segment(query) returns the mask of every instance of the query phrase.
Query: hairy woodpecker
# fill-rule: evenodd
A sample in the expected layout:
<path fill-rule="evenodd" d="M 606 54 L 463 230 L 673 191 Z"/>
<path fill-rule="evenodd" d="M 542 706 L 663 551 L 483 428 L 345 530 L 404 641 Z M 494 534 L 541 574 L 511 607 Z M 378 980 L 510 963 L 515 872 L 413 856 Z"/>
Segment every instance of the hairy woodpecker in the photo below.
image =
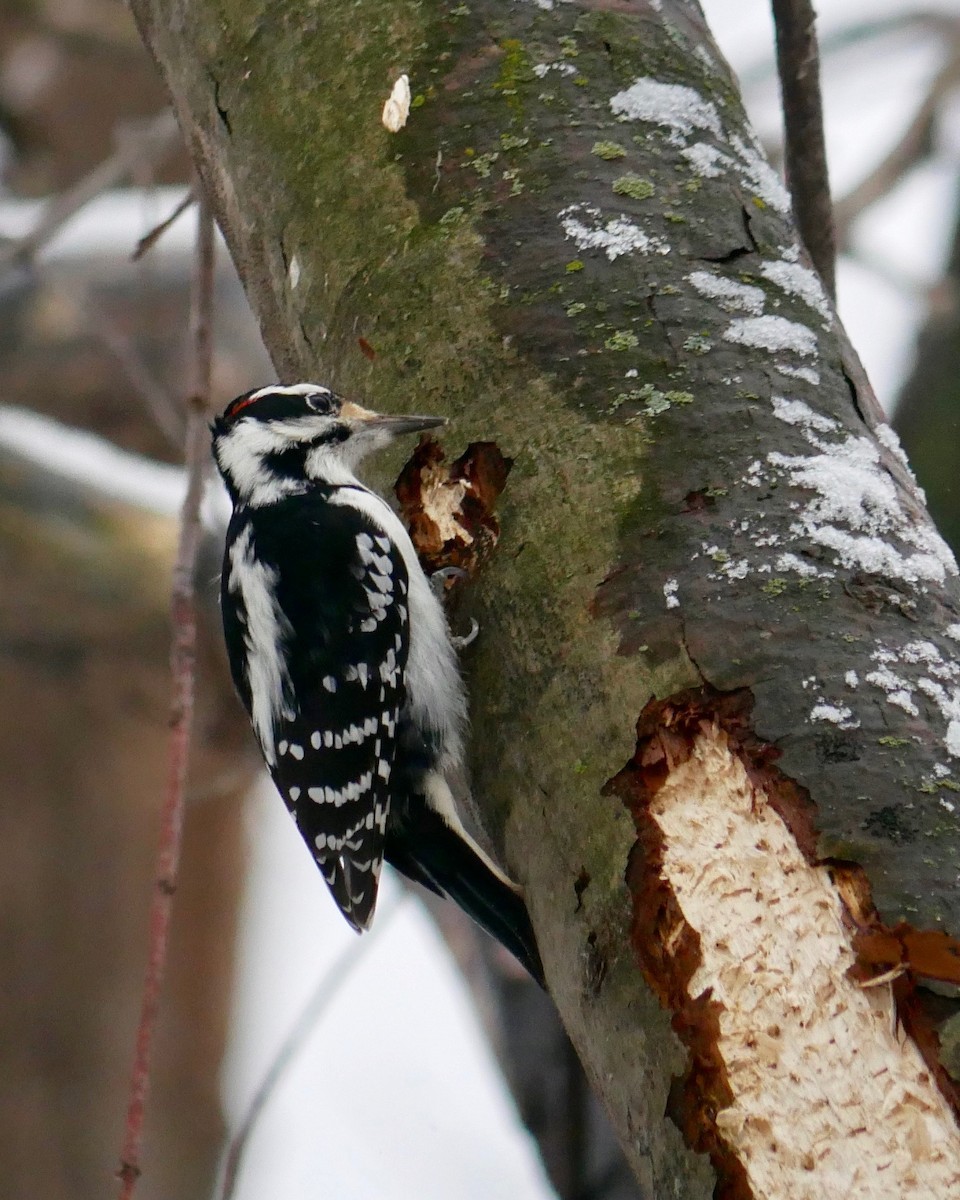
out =
<path fill-rule="evenodd" d="M 399 435 L 443 425 L 443 418 L 377 415 L 314 383 L 256 389 L 235 399 L 212 425 L 214 456 L 233 503 L 222 570 L 221 608 L 232 677 L 252 722 L 267 767 L 346 920 L 358 931 L 367 929 L 373 917 L 382 860 L 440 895 L 448 895 L 513 953 L 541 983 L 542 969 L 530 921 L 519 891 L 467 833 L 457 813 L 452 788 L 462 782 L 467 706 L 455 652 L 441 604 L 421 566 L 406 530 L 386 501 L 361 483 L 354 472 L 361 459 Z"/>

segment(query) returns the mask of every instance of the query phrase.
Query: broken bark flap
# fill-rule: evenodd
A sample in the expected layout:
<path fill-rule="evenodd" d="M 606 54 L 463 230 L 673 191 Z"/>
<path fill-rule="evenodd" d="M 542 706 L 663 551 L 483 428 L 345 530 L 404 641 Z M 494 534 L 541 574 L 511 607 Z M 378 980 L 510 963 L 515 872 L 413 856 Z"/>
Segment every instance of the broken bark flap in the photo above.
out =
<path fill-rule="evenodd" d="M 493 442 L 472 442 L 460 457 L 448 465 L 443 447 L 434 438 L 422 437 L 410 459 L 401 472 L 394 489 L 416 550 L 428 574 L 453 566 L 472 576 L 480 563 L 494 548 L 499 540 L 500 524 L 493 510 L 506 482 L 512 463 Z"/>

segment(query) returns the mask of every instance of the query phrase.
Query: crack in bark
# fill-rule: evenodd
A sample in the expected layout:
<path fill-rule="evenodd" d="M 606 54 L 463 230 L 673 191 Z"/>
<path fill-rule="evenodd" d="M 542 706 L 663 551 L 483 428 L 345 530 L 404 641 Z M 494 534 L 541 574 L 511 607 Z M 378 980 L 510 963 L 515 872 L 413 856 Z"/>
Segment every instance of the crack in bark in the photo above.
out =
<path fill-rule="evenodd" d="M 227 110 L 220 105 L 220 83 L 211 73 L 209 76 L 213 89 L 213 102 L 221 122 L 225 129 L 228 136 L 232 136 L 232 129 L 231 124 Z"/>

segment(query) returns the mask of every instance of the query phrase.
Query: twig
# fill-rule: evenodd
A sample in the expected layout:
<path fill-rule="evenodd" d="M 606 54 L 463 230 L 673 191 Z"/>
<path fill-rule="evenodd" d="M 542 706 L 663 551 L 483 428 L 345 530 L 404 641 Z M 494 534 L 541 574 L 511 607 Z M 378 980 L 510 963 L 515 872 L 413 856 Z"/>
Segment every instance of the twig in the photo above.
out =
<path fill-rule="evenodd" d="M 838 243 L 842 246 L 846 244 L 852 223 L 868 207 L 889 193 L 912 167 L 918 164 L 930 153 L 934 124 L 941 103 L 946 95 L 955 87 L 960 76 L 960 37 L 955 23 L 953 53 L 931 82 L 928 92 L 899 141 L 864 179 L 836 204 L 835 217 Z"/>
<path fill-rule="evenodd" d="M 13 267 L 27 265 L 72 216 L 97 196 L 118 184 L 141 164 L 160 160 L 179 143 L 179 130 L 173 113 L 167 111 L 146 122 L 128 123 L 118 130 L 117 147 L 114 153 L 73 185 L 50 201 L 37 224 L 31 232 L 0 247 L 0 276 Z"/>
<path fill-rule="evenodd" d="M 800 235 L 830 297 L 835 297 L 835 248 L 819 77 L 819 64 L 814 11 L 811 0 L 771 0 L 776 28 L 777 56 L 784 115 L 786 173 Z"/>
<path fill-rule="evenodd" d="M 184 445 L 185 430 L 183 417 L 173 397 L 154 375 L 132 341 L 121 332 L 88 292 L 84 299 L 88 325 L 94 335 L 110 353 L 124 372 L 135 393 L 140 397 L 157 427 L 171 445 L 179 449 Z"/>
<path fill-rule="evenodd" d="M 214 261 L 213 219 L 207 203 L 201 201 L 192 301 L 193 378 L 187 407 L 186 458 L 188 485 L 182 511 L 179 542 L 172 586 L 171 613 L 173 632 L 171 654 L 172 690 L 168 775 L 149 924 L 149 954 L 131 1078 L 128 1109 L 119 1170 L 121 1200 L 131 1200 L 139 1177 L 145 1104 L 148 1090 L 151 1049 L 157 1021 L 160 993 L 166 962 L 173 896 L 177 886 L 194 694 L 194 667 L 196 640 L 196 606 L 193 580 L 201 531 L 200 509 L 208 457 L 206 419 L 209 403 L 211 368 L 211 333 Z"/>
<path fill-rule="evenodd" d="M 350 944 L 322 975 L 313 993 L 297 1018 L 252 1097 L 243 1119 L 231 1139 L 226 1151 L 218 1200 L 232 1200 L 238 1180 L 243 1157 L 256 1125 L 283 1076 L 331 1003 L 369 952 L 375 940 L 383 934 L 411 896 L 405 890 L 390 910 L 382 915 L 362 942 Z"/>
<path fill-rule="evenodd" d="M 131 261 L 139 261 L 156 243 L 163 235 L 196 200 L 196 190 L 191 187 L 169 216 L 157 225 L 139 240 L 134 251 L 131 256 Z"/>

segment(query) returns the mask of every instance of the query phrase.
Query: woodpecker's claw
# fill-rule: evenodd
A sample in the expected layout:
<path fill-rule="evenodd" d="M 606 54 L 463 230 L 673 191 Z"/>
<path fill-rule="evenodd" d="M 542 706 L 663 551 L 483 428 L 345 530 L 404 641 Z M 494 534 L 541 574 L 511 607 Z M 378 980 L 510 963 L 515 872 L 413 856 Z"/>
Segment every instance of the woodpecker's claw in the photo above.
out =
<path fill-rule="evenodd" d="M 468 578 L 468 573 L 462 568 L 454 566 L 450 566 L 439 569 L 430 575 L 430 582 L 436 596 L 442 600 L 444 596 L 446 582 L 451 579 L 459 579 L 464 580 Z"/>
<path fill-rule="evenodd" d="M 451 634 L 451 642 L 457 649 L 461 649 L 472 644 L 478 635 L 479 631 L 479 625 L 475 618 L 471 618 L 471 628 L 468 634 L 460 636 Z"/>
<path fill-rule="evenodd" d="M 439 569 L 430 575 L 430 582 L 435 594 L 442 602 L 445 597 L 445 583 L 451 579 L 466 580 L 469 576 L 467 571 L 457 566 L 450 566 Z M 450 640 L 454 647 L 459 650 L 473 643 L 478 635 L 479 631 L 479 626 L 476 620 L 471 617 L 471 628 L 468 634 L 462 635 L 451 634 Z"/>

